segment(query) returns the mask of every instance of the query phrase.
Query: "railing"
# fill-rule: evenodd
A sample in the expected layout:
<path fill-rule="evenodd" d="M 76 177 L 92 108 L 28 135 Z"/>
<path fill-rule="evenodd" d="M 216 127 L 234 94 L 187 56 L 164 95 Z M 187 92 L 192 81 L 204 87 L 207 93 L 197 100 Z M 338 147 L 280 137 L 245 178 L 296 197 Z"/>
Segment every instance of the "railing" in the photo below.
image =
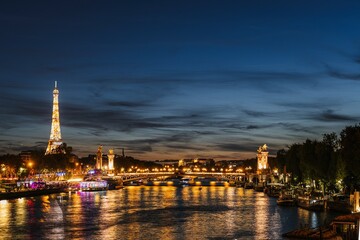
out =
<path fill-rule="evenodd" d="M 206 175 L 211 176 L 209 175 L 226 176 L 245 176 L 245 173 L 231 173 L 213 172 L 185 172 L 187 173 L 182 173 L 178 175 L 192 175 L 196 176 L 201 175 Z M 177 174 L 174 172 L 138 172 L 134 173 L 120 173 L 116 176 L 141 176 L 148 175 L 152 176 L 167 175 L 172 175 Z"/>

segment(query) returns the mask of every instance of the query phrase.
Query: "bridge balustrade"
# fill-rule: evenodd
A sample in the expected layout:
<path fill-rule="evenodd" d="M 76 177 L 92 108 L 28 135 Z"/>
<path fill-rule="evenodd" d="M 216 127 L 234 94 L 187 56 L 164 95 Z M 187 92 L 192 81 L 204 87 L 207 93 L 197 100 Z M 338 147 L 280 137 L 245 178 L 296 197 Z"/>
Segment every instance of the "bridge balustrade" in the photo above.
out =
<path fill-rule="evenodd" d="M 212 172 L 187 172 L 182 174 L 178 174 L 175 172 L 148 172 L 146 173 L 121 173 L 114 177 L 116 178 L 120 178 L 124 181 L 128 181 L 137 180 L 156 177 L 161 177 L 177 175 L 180 176 L 187 176 L 202 177 L 206 176 L 221 177 L 231 179 L 236 179 L 236 178 L 245 176 L 245 173 L 232 173 Z"/>

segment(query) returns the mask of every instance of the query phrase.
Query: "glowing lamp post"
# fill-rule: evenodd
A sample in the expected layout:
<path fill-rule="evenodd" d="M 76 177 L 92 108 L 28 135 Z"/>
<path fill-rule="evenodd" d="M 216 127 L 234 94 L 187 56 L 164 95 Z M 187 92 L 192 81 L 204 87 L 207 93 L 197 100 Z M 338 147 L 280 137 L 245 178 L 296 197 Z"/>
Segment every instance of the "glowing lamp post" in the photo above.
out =
<path fill-rule="evenodd" d="M 114 155 L 115 157 L 113 149 L 111 149 L 109 150 L 108 159 L 108 169 L 111 171 L 115 170 L 114 169 Z"/>

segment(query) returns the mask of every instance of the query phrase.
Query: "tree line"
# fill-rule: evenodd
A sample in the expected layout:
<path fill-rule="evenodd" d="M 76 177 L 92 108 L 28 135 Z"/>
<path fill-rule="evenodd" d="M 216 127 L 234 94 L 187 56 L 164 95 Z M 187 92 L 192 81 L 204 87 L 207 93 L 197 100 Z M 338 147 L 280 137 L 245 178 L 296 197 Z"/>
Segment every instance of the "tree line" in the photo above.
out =
<path fill-rule="evenodd" d="M 322 186 L 329 190 L 343 190 L 351 193 L 355 189 L 360 189 L 360 125 L 348 126 L 341 131 L 339 136 L 335 132 L 324 134 L 322 140 L 312 140 L 308 139 L 302 143 L 297 143 L 293 144 L 286 149 L 277 150 L 276 163 L 283 173 L 290 173 L 293 184 L 308 184 L 318 187 Z"/>

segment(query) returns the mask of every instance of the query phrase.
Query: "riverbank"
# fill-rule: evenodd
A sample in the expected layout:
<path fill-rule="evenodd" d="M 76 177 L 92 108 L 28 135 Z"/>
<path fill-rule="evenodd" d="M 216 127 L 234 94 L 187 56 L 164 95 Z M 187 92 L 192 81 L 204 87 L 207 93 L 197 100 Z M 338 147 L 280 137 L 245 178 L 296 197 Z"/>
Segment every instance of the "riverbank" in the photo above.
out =
<path fill-rule="evenodd" d="M 44 195 L 52 194 L 57 193 L 65 192 L 65 189 L 63 188 L 51 188 L 47 189 L 31 190 L 18 191 L 14 192 L 6 192 L 0 193 L 0 200 L 16 199 L 17 198 L 30 197 Z"/>

